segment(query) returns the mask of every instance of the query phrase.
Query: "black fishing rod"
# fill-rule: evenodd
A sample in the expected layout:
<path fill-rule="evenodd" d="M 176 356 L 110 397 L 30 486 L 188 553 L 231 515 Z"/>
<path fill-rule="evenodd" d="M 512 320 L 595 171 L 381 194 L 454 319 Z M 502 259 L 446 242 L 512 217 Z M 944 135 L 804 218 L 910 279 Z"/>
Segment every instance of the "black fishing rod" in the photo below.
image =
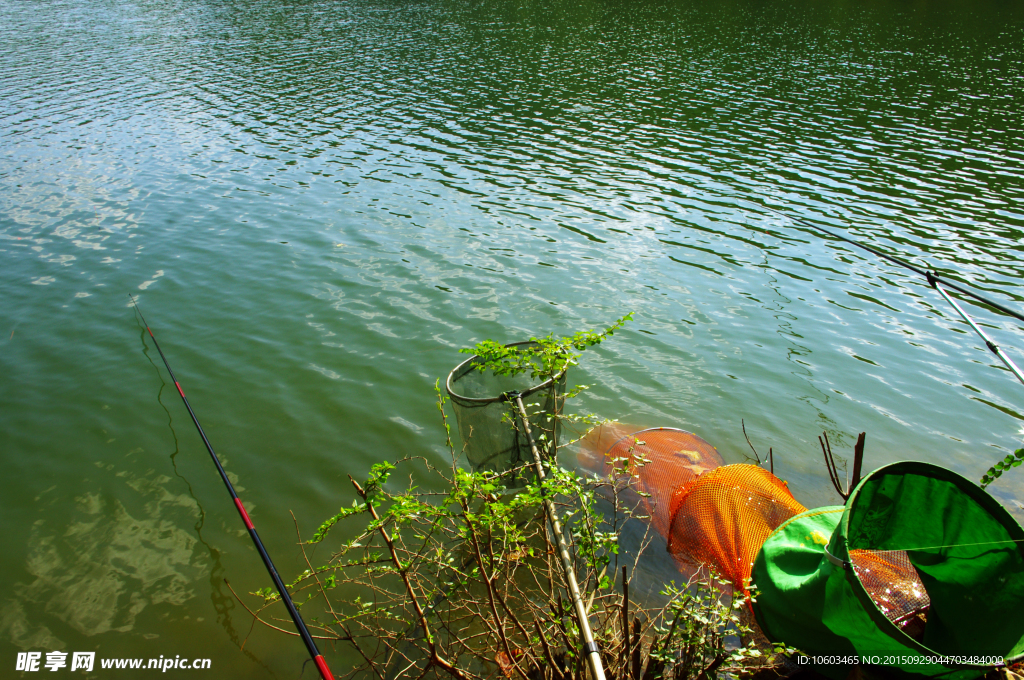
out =
<path fill-rule="evenodd" d="M 254 526 L 191 406 L 173 372 L 153 333 L 147 323 L 133 296 L 128 294 L 144 323 L 192 419 L 248 531 L 249 535 L 261 557 L 295 625 L 320 673 L 323 680 L 334 680 L 325 660 L 318 650 L 314 641 L 258 535 Z"/>
<path fill-rule="evenodd" d="M 786 215 L 770 208 L 764 207 L 770 212 L 851 244 L 916 273 L 925 278 L 930 286 L 936 290 L 958 313 L 983 340 L 990 351 L 998 357 L 1022 384 L 1024 381 L 1024 374 L 1008 356 L 993 342 L 961 307 L 941 286 L 954 289 L 1019 320 L 1024 321 L 1024 314 L 942 278 L 932 271 L 924 270 L 874 247 L 864 244 L 803 219 Z"/>

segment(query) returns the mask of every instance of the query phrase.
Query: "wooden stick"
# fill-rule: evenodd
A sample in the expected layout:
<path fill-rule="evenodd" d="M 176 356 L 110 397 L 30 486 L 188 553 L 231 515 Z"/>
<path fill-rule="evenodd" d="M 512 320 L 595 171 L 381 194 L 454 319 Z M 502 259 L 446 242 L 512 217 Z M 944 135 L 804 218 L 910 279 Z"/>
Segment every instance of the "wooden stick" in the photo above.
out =
<path fill-rule="evenodd" d="M 866 432 L 862 432 L 859 436 L 855 448 L 853 470 L 850 490 L 856 487 L 861 480 L 862 466 L 865 446 Z"/>

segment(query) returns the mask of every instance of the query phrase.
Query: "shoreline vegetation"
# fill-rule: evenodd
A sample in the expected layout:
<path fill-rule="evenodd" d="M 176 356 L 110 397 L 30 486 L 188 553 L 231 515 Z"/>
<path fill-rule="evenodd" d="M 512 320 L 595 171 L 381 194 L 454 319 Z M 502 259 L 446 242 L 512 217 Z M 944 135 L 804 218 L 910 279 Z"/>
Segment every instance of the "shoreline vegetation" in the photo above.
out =
<path fill-rule="evenodd" d="M 565 415 L 563 405 L 588 387 L 563 392 L 565 372 L 587 348 L 603 342 L 632 318 L 628 314 L 607 329 L 557 339 L 550 336 L 509 346 L 487 341 L 464 351 L 473 355 L 469 369 L 499 377 L 525 376 L 544 389 L 531 398 L 529 415 L 517 390 L 500 394 L 504 410 L 498 426 L 512 431 L 516 448 L 524 434 L 545 474 L 513 452 L 507 464 L 471 470 L 464 467 L 467 432 L 462 452 L 455 448 L 440 380 L 434 386 L 449 462 L 442 470 L 421 456 L 377 463 L 364 480 L 348 476 L 357 499 L 321 524 L 308 541 L 295 529 L 307 568 L 286 586 L 316 639 L 347 649 L 352 665 L 341 677 L 372 677 L 381 680 L 418 680 L 422 678 L 553 680 L 707 680 L 721 676 L 751 678 L 824 677 L 795 661 L 798 650 L 767 640 L 757 627 L 751 609 L 757 595 L 746 572 L 718 574 L 710 564 L 737 564 L 754 560 L 749 550 L 722 563 L 672 549 L 658 504 L 641 478 L 649 450 L 638 436 L 617 437 L 624 426 L 589 415 Z M 650 550 L 665 549 L 661 538 L 668 538 L 679 577 L 654 589 L 635 577 Z M 833 487 L 845 501 L 861 477 L 865 438 L 862 432 L 855 447 L 852 472 L 845 485 L 827 434 L 820 442 Z M 249 593 L 259 601 L 251 606 L 231 590 L 256 623 L 287 634 L 287 620 L 272 614 L 282 597 L 272 587 Z M 600 472 L 592 476 L 558 466 L 557 448 L 585 440 Z M 757 465 L 740 465 L 772 478 L 773 456 L 760 457 L 740 423 Z M 1023 449 L 988 471 L 985 485 L 1024 460 Z M 680 470 L 682 476 L 702 474 L 697 451 L 681 450 L 675 455 L 692 456 Z M 850 677 L 886 677 L 884 670 L 854 666 Z M 313 555 L 320 544 L 333 546 L 327 562 L 314 566 Z M 601 661 L 594 666 L 593 648 L 582 642 L 591 631 Z M 709 444 L 717 463 L 704 462 L 704 469 L 716 469 L 722 460 Z M 624 446 L 606 447 L 608 437 L 627 440 Z M 580 437 L 559 445 L 567 429 Z M 567 557 L 560 553 L 559 538 L 568 543 Z"/>
<path fill-rule="evenodd" d="M 494 677 L 525 680 L 582 680 L 588 676 L 579 618 L 571 601 L 568 580 L 550 524 L 545 521 L 545 499 L 552 499 L 561 517 L 590 627 L 608 680 L 704 679 L 724 673 L 746 675 L 782 667 L 787 649 L 757 636 L 745 595 L 708 570 L 679 560 L 680 578 L 651 592 L 630 578 L 657 537 L 638 500 L 645 494 L 631 484 L 636 472 L 629 457 L 611 461 L 611 474 L 593 479 L 555 465 L 560 425 L 582 432 L 601 422 L 595 415 L 571 416 L 561 412 L 565 399 L 578 395 L 586 385 L 554 398 L 549 428 L 535 433 L 549 469 L 540 484 L 527 463 L 511 469 L 472 472 L 461 467 L 445 408 L 447 400 L 437 381 L 435 392 L 450 462 L 442 471 L 420 456 L 375 464 L 364 481 L 348 476 L 358 498 L 324 522 L 309 540 L 299 539 L 307 569 L 287 585 L 316 639 L 347 645 L 356 660 L 347 676 L 365 675 L 383 680 L 445 676 L 463 680 Z M 602 332 L 583 332 L 567 338 L 533 338 L 528 346 L 513 347 L 487 341 L 465 351 L 477 358 L 479 370 L 506 377 L 527 374 L 538 384 L 560 376 L 589 347 L 601 343 L 633 317 L 629 313 Z M 252 607 L 239 598 L 256 622 L 287 633 L 269 610 L 281 596 L 269 588 L 249 594 L 262 600 Z M 346 532 L 326 563 L 314 567 L 309 550 L 340 532 Z M 503 427 L 519 427 L 510 408 Z M 409 477 L 404 487 L 388 483 L 400 475 Z"/>

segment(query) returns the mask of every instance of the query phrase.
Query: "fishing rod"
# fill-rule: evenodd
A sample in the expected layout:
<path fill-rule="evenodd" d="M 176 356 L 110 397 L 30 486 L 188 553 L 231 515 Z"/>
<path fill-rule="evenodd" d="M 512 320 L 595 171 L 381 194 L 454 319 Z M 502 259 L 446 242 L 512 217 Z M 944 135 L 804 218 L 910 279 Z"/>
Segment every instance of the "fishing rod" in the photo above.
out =
<path fill-rule="evenodd" d="M 929 275 L 929 281 L 934 288 L 953 306 L 960 315 L 985 342 L 988 347 L 1024 385 L 1024 375 L 1016 365 L 982 330 L 966 313 L 953 298 L 934 282 L 933 278 Z"/>
<path fill-rule="evenodd" d="M 862 243 L 800 218 L 788 216 L 769 208 L 765 208 L 771 212 L 851 244 L 923 276 L 931 287 L 935 289 L 958 313 L 983 340 L 990 351 L 997 356 L 1022 384 L 1024 384 L 1024 374 L 1008 356 L 982 330 L 962 308 L 941 286 L 950 288 L 967 295 L 987 305 L 1024 322 L 1024 314 L 942 278 L 933 272 L 924 270 L 874 247 Z"/>
<path fill-rule="evenodd" d="M 305 644 L 310 656 L 315 663 L 323 680 L 334 680 L 327 663 L 319 652 L 314 641 L 258 535 L 253 524 L 206 435 L 200 423 L 173 372 L 167 359 L 133 296 L 129 294 L 135 308 L 139 314 L 173 381 L 232 499 L 240 516 L 247 528 L 249 535 L 261 557 L 299 633 Z"/>

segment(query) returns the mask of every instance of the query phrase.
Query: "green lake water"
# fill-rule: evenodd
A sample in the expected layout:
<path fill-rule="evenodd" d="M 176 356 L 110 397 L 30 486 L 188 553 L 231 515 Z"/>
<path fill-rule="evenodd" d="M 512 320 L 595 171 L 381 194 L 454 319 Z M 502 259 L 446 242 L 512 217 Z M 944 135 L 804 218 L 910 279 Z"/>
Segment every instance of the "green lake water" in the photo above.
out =
<path fill-rule="evenodd" d="M 432 385 L 462 359 L 456 350 L 486 338 L 511 341 L 598 327 L 635 310 L 628 328 L 585 356 L 569 380 L 593 385 L 577 408 L 639 425 L 683 427 L 715 444 L 729 463 L 745 460 L 741 418 L 757 450 L 776 453 L 776 471 L 807 507 L 835 503 L 816 438 L 824 430 L 843 456 L 866 430 L 868 468 L 907 458 L 943 464 L 975 480 L 1024 438 L 1024 390 L 921 278 L 791 222 L 785 214 L 815 221 L 972 285 L 1014 308 L 1024 309 L 1024 122 L 1024 4 L 1010 1 L 852 0 L 706 0 L 210 2 L 0 0 L 0 532 L 0 677 L 14 677 L 17 651 L 95 651 L 99 657 L 210 657 L 212 668 L 167 677 L 314 678 L 299 640 L 263 630 L 250 631 L 250 620 L 224 583 L 245 594 L 270 582 L 129 300 L 134 293 L 285 579 L 302 569 L 290 510 L 305 535 L 354 497 L 346 475 L 361 476 L 374 461 L 412 455 L 443 464 L 445 453 Z M 1024 325 L 967 302 L 996 342 L 1024 365 Z M 1024 474 L 1014 471 L 990 488 L 1020 518 Z M 324 650 L 337 675 L 352 662 L 342 648 Z M 672 570 L 668 558 L 648 578 Z"/>

